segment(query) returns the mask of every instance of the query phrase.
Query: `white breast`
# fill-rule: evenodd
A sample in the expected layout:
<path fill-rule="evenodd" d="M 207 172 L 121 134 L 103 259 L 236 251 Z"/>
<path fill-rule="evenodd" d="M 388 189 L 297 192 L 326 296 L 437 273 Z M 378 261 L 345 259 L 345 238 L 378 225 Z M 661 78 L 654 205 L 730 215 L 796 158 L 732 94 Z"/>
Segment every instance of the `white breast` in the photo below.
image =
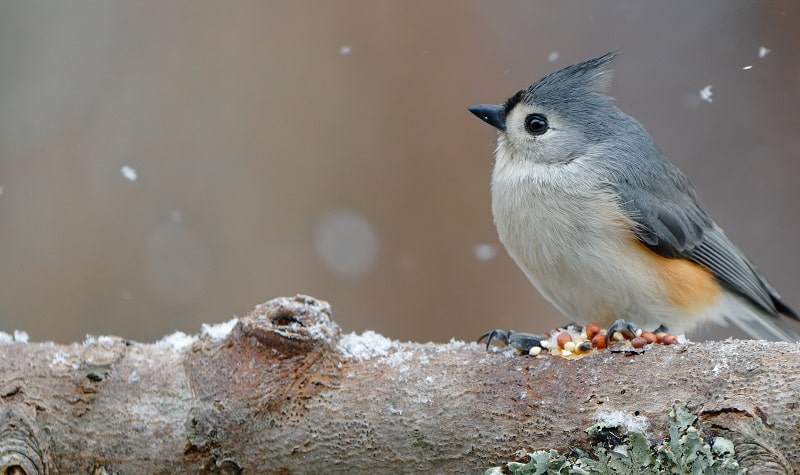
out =
<path fill-rule="evenodd" d="M 501 145 L 498 149 L 492 180 L 492 209 L 501 242 L 529 279 L 545 297 L 576 322 L 596 321 L 605 325 L 617 318 L 629 318 L 642 325 L 654 325 L 671 320 L 667 315 L 671 310 L 663 301 L 659 279 L 644 261 L 631 252 L 631 222 L 624 216 L 609 189 L 596 174 L 586 169 L 587 164 L 577 160 L 564 164 L 539 164 L 512 158 Z"/>

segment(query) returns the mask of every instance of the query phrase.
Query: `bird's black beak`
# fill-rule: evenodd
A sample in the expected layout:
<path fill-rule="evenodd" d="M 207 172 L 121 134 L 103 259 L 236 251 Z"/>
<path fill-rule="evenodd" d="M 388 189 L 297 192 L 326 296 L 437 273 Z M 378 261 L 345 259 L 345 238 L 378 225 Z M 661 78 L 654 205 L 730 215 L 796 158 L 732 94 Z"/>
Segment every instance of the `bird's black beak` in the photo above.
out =
<path fill-rule="evenodd" d="M 505 114 L 505 107 L 497 105 L 480 104 L 474 106 L 468 107 L 468 110 L 485 122 L 502 131 L 506 131 Z"/>

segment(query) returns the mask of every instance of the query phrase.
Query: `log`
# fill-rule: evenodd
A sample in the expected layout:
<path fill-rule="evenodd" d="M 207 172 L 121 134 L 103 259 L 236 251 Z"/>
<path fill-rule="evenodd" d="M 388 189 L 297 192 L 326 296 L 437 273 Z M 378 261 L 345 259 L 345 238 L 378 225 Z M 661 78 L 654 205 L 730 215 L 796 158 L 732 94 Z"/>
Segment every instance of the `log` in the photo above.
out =
<path fill-rule="evenodd" d="M 673 402 L 682 400 L 698 418 L 697 423 L 707 435 L 724 436 L 734 443 L 737 461 L 753 473 L 793 473 L 800 462 L 800 344 L 733 340 L 648 347 L 643 353 L 599 351 L 576 361 L 548 355 L 532 357 L 457 341 L 441 344 L 398 343 L 372 332 L 344 335 L 333 321 L 329 304 L 310 297 L 279 298 L 257 306 L 245 317 L 203 329 L 200 335 L 173 334 L 154 344 L 142 344 L 115 337 L 91 337 L 81 344 L 29 343 L 2 333 L 0 350 L 0 473 L 42 474 L 47 473 L 477 473 L 515 458 L 517 450 L 589 448 L 591 443 L 585 429 L 601 418 L 623 416 L 639 424 L 647 437 L 665 438 Z"/>

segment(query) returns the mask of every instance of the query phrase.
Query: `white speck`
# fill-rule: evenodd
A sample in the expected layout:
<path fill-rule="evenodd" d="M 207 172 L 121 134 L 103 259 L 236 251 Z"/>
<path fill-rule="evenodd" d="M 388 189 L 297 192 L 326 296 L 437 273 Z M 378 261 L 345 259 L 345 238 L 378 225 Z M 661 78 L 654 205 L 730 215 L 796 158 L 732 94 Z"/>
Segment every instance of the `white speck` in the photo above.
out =
<path fill-rule="evenodd" d="M 550 52 L 547 58 L 548 61 L 550 62 L 554 62 L 558 59 L 560 55 L 558 51 L 557 50 L 553 50 L 555 51 Z"/>
<path fill-rule="evenodd" d="M 340 54 L 345 55 L 346 55 L 350 54 L 352 50 L 350 46 L 344 45 L 340 47 Z"/>
<path fill-rule="evenodd" d="M 137 173 L 135 169 L 127 165 L 125 165 L 120 170 L 124 178 L 131 182 L 136 181 L 137 177 L 138 177 Z"/>
<path fill-rule="evenodd" d="M 350 210 L 335 210 L 322 217 L 318 223 L 315 235 L 316 250 L 325 263 L 336 273 L 348 277 L 357 277 L 365 274 L 375 266 L 378 254 L 378 241 L 372 226 L 360 215 Z"/>
<path fill-rule="evenodd" d="M 699 93 L 701 98 L 701 99 L 707 102 L 712 102 L 712 90 L 711 92 L 712 85 L 708 85 L 701 89 Z"/>
<path fill-rule="evenodd" d="M 758 56 L 760 58 L 763 58 L 769 54 L 771 50 L 763 46 L 759 47 Z"/>
<path fill-rule="evenodd" d="M 489 244 L 479 244 L 473 247 L 473 252 L 476 258 L 480 261 L 485 261 L 489 260 L 493 258 L 497 255 L 497 250 L 495 245 Z"/>
<path fill-rule="evenodd" d="M 342 336 L 338 343 L 337 348 L 345 357 L 363 361 L 369 359 L 379 356 L 386 356 L 390 349 L 394 348 L 395 342 L 373 331 L 369 330 L 360 335 L 353 332 Z"/>
<path fill-rule="evenodd" d="M 188 335 L 180 331 L 175 332 L 166 336 L 155 343 L 155 347 L 169 349 L 170 348 L 175 351 L 180 351 L 189 347 L 195 342 L 196 338 L 197 337 Z"/>
<path fill-rule="evenodd" d="M 645 416 L 635 416 L 627 412 L 621 411 L 597 411 L 595 419 L 607 426 L 618 426 L 623 427 L 629 432 L 635 432 L 645 434 L 649 426 L 649 422 Z"/>
<path fill-rule="evenodd" d="M 751 65 L 747 65 L 749 66 L 745 66 L 741 69 L 746 70 L 752 69 L 753 66 Z"/>
<path fill-rule="evenodd" d="M 238 321 L 238 317 L 234 317 L 227 322 L 215 324 L 202 324 L 201 329 L 201 335 L 210 337 L 213 340 L 221 340 L 227 337 Z"/>
<path fill-rule="evenodd" d="M 0 344 L 6 344 L 13 343 L 14 339 L 13 339 L 12 335 L 9 334 L 4 332 L 0 332 Z"/>
<path fill-rule="evenodd" d="M 181 223 L 183 220 L 182 212 L 178 209 L 174 209 L 169 212 L 169 218 L 172 223 Z"/>
<path fill-rule="evenodd" d="M 139 377 L 136 371 L 133 371 L 129 376 L 127 379 L 127 381 L 129 384 L 138 382 L 139 381 Z"/>

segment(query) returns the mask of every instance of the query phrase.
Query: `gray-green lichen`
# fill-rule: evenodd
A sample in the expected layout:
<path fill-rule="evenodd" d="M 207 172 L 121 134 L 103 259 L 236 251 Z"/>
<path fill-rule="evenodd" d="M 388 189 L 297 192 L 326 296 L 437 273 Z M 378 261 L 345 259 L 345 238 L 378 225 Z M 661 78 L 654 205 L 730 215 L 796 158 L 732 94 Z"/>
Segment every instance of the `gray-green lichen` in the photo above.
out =
<path fill-rule="evenodd" d="M 508 462 L 505 467 L 496 467 L 486 470 L 486 475 L 512 474 L 517 475 L 535 475 L 556 474 L 563 475 L 626 474 L 683 474 L 706 475 L 737 475 L 746 473 L 746 469 L 740 467 L 734 456 L 733 444 L 729 440 L 719 437 L 705 437 L 694 425 L 697 417 L 690 413 L 684 403 L 676 403 L 670 413 L 669 439 L 649 443 L 644 434 L 637 432 L 630 432 L 616 422 L 611 423 L 600 421 L 586 430 L 593 442 L 591 455 L 576 449 L 565 456 L 554 450 L 530 452 L 528 463 Z"/>

